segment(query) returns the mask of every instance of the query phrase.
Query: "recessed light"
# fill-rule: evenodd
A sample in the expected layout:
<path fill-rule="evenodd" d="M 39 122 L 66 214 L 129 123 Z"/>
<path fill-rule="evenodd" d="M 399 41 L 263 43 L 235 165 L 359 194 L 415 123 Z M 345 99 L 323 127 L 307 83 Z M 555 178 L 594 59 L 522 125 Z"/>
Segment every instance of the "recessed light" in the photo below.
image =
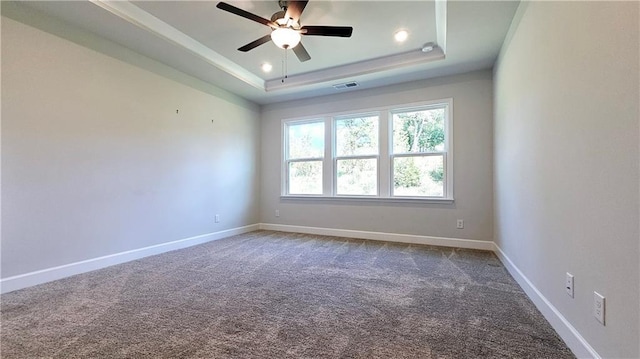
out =
<path fill-rule="evenodd" d="M 398 42 L 404 42 L 406 39 L 407 41 L 408 35 L 409 35 L 407 30 L 398 30 L 394 35 L 395 40 Z"/>
<path fill-rule="evenodd" d="M 263 63 L 261 66 L 262 71 L 267 73 L 271 71 L 273 67 L 272 66 L 270 63 Z"/>

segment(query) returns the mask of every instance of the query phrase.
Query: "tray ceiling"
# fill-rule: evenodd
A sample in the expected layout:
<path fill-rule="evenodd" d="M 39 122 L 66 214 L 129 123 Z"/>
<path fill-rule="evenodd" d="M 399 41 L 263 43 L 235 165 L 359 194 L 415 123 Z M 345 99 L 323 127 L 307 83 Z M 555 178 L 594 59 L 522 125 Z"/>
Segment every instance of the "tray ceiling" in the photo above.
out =
<path fill-rule="evenodd" d="M 513 1 L 334 1 L 310 0 L 300 19 L 302 25 L 352 26 L 354 30 L 351 38 L 303 36 L 302 41 L 312 60 L 300 63 L 290 49 L 286 52 L 269 42 L 243 54 L 237 48 L 270 33 L 270 28 L 216 8 L 217 1 L 34 1 L 14 2 L 15 6 L 28 8 L 108 39 L 206 82 L 210 83 L 258 103 L 263 104 L 354 90 L 350 88 L 336 90 L 332 85 L 354 81 L 358 83 L 356 90 L 492 67 L 497 56 L 518 4 Z M 279 9 L 277 0 L 269 1 L 226 1 L 237 7 L 267 18 Z M 410 37 L 403 43 L 395 42 L 393 34 L 400 29 L 408 30 Z M 420 51 L 427 42 L 437 44 L 431 52 Z M 266 74 L 260 67 L 269 62 L 274 68 Z M 286 63 L 287 79 L 282 82 Z"/>

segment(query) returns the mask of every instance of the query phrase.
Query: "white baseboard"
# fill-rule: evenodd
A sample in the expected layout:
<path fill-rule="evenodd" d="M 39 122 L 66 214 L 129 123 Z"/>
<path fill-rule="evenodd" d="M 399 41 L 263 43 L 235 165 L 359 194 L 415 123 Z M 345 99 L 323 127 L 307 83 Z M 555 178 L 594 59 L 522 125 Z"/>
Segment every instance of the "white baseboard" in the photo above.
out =
<path fill-rule="evenodd" d="M 260 229 L 288 232 L 334 236 L 395 242 L 430 245 L 494 251 L 494 243 L 490 241 L 450 238 L 403 234 L 339 229 L 286 225 L 277 224 L 259 223 Z"/>
<path fill-rule="evenodd" d="M 47 282 L 158 254 L 260 229 L 267 230 L 323 235 L 406 243 L 431 245 L 493 251 L 543 315 L 578 358 L 589 358 L 600 359 L 601 357 L 569 322 L 544 296 L 497 245 L 492 241 L 475 240 L 377 232 L 275 224 L 260 223 L 217 232 L 210 233 L 151 246 L 100 257 L 19 275 L 0 280 L 0 293 L 5 293 Z"/>
<path fill-rule="evenodd" d="M 63 265 L 5 278 L 0 280 L 0 293 L 5 293 L 24 288 L 79 274 L 138 259 L 207 242 L 235 235 L 258 230 L 260 226 L 257 224 L 245 226 L 196 236 L 128 251 Z"/>
<path fill-rule="evenodd" d="M 601 357 L 571 324 L 560 312 L 535 286 L 520 270 L 501 249 L 496 243 L 494 251 L 508 271 L 521 287 L 551 325 L 572 351 L 578 358 L 589 358 L 600 359 Z"/>

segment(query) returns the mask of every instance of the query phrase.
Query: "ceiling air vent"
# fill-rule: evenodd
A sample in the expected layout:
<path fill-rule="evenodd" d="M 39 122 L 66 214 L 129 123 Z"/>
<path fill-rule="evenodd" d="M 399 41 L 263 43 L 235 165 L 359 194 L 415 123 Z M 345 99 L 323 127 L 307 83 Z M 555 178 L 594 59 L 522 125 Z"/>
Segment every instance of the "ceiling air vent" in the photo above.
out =
<path fill-rule="evenodd" d="M 345 83 L 333 85 L 334 88 L 339 90 L 344 89 L 353 88 L 358 86 L 359 85 L 355 82 L 347 82 L 349 83 Z"/>

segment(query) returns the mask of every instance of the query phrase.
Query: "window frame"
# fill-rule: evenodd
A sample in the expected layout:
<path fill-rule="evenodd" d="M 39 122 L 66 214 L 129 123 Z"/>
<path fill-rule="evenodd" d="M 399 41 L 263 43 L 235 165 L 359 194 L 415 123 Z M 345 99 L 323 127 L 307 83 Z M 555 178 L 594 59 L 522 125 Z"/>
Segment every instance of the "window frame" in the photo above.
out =
<path fill-rule="evenodd" d="M 388 123 L 389 129 L 389 134 L 390 180 L 390 197 L 397 198 L 416 198 L 453 200 L 453 171 L 452 150 L 453 146 L 452 125 L 452 109 L 453 99 L 450 98 L 445 100 L 435 101 L 421 105 L 395 108 L 389 111 Z M 416 152 L 394 153 L 393 146 L 393 115 L 399 113 L 422 111 L 443 108 L 445 112 L 444 130 L 445 136 L 443 151 Z M 394 168 L 395 158 L 424 157 L 437 157 L 443 157 L 443 170 L 445 178 L 443 182 L 443 196 L 406 196 L 394 194 Z"/>
<path fill-rule="evenodd" d="M 354 113 L 346 115 L 334 116 L 330 116 L 332 124 L 331 129 L 332 169 L 332 188 L 331 197 L 360 198 L 380 198 L 380 178 L 381 174 L 380 169 L 380 161 L 381 153 L 380 148 L 381 140 L 380 136 L 381 118 L 379 111 L 359 113 Z M 366 117 L 377 117 L 378 136 L 377 141 L 377 154 L 371 155 L 359 155 L 337 156 L 337 122 L 341 120 L 357 118 L 363 118 Z M 372 195 L 338 194 L 338 189 L 337 185 L 338 179 L 337 173 L 339 160 L 357 160 L 360 159 L 376 159 L 376 193 Z"/>
<path fill-rule="evenodd" d="M 283 140 L 281 141 L 283 145 L 282 160 L 283 166 L 282 170 L 284 178 L 282 182 L 282 195 L 291 196 L 319 197 L 324 195 L 324 175 L 322 179 L 323 185 L 322 184 L 323 190 L 321 194 L 290 194 L 290 176 L 289 178 L 290 170 L 290 164 L 298 162 L 315 162 L 320 161 L 324 173 L 324 169 L 326 154 L 326 137 L 325 137 L 323 145 L 324 152 L 322 157 L 310 157 L 291 159 L 289 157 L 289 128 L 292 126 L 319 123 L 323 123 L 324 129 L 324 134 L 326 135 L 326 124 L 323 118 L 314 117 L 309 119 L 288 121 L 287 123 L 283 122 Z"/>
<path fill-rule="evenodd" d="M 311 199 L 315 201 L 334 201 L 338 202 L 347 201 L 409 203 L 436 203 L 445 204 L 454 202 L 453 121 L 453 98 L 446 98 L 419 102 L 322 114 L 313 116 L 285 119 L 281 120 L 281 192 L 280 199 L 285 200 L 300 200 Z M 322 194 L 288 194 L 289 184 L 288 170 L 290 162 L 300 161 L 302 159 L 288 160 L 288 126 L 314 122 L 324 122 L 324 157 L 319 158 L 322 162 Z M 393 153 L 393 114 L 395 113 L 445 107 L 445 135 L 444 150 L 440 152 L 427 152 L 403 154 L 397 155 Z M 413 196 L 404 196 L 394 195 L 393 176 L 393 161 L 394 157 L 426 156 L 443 156 L 443 169 L 445 178 L 443 182 L 443 197 Z M 378 115 L 378 155 L 336 156 L 336 121 L 340 119 Z M 348 159 L 352 158 L 356 159 L 371 158 L 377 158 L 377 195 L 337 195 L 337 159 Z M 310 158 L 305 160 L 319 160 Z"/>

